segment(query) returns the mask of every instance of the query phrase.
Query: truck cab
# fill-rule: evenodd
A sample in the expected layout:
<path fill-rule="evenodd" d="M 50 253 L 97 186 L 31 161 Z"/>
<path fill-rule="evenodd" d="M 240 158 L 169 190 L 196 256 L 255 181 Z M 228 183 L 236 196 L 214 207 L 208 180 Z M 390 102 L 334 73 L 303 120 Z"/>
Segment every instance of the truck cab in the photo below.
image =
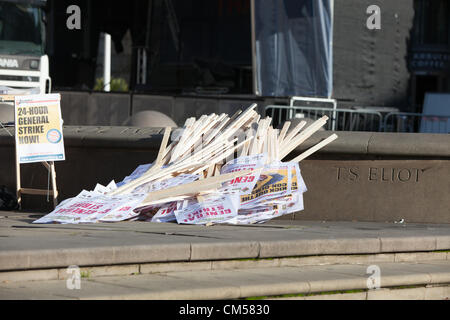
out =
<path fill-rule="evenodd" d="M 0 87 L 7 87 L 22 90 L 28 90 L 33 89 L 33 93 L 46 93 L 50 91 L 51 87 L 51 83 L 49 75 L 49 66 L 48 57 L 45 53 L 45 32 L 44 13 L 43 9 L 46 5 L 46 1 L 26 0 L 0 0 Z"/>
<path fill-rule="evenodd" d="M 46 0 L 0 0 L 0 94 L 24 94 L 28 93 L 37 94 L 48 93 L 51 89 L 51 81 L 49 75 L 49 64 L 48 57 L 45 53 L 45 35 L 44 8 L 46 5 Z M 0 122 L 4 124 L 14 124 L 14 107 L 12 102 L 0 102 Z"/>

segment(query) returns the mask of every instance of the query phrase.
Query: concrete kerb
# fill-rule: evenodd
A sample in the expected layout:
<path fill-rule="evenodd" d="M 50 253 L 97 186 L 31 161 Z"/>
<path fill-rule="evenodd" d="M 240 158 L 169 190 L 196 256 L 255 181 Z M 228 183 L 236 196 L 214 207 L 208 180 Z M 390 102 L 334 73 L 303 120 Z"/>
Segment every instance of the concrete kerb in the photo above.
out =
<path fill-rule="evenodd" d="M 87 266 L 98 266 L 128 264 L 142 264 L 149 263 L 210 261 L 244 259 L 271 258 L 337 255 L 373 254 L 427 252 L 437 250 L 437 243 L 441 237 L 450 238 L 450 236 L 427 236 L 429 237 L 393 238 L 388 237 L 356 239 L 352 238 L 330 239 L 307 239 L 267 241 L 222 241 L 164 244 L 82 248 L 76 248 L 53 250 L 16 250 L 0 252 L 0 270 L 7 271 L 56 268 L 63 268 L 70 265 Z M 448 257 L 448 253 L 442 252 L 439 257 Z M 401 261 L 403 255 L 398 255 L 397 260 Z M 442 239 L 441 243 L 447 242 L 447 239 Z M 440 250 L 450 248 L 444 247 L 439 247 Z"/>
<path fill-rule="evenodd" d="M 73 298 L 108 299 L 142 299 L 226 299 L 293 294 L 309 294 L 313 293 L 355 290 L 367 290 L 367 282 L 366 265 L 336 265 L 334 266 L 313 266 L 301 268 L 286 267 L 278 268 L 265 268 L 234 271 L 206 272 L 202 271 L 165 273 L 160 275 L 141 275 L 134 277 L 109 277 L 83 280 L 83 289 L 89 289 L 78 292 L 66 292 L 64 282 L 58 281 L 39 281 L 33 284 L 22 282 L 17 284 L 5 283 L 0 285 L 3 295 L 8 292 L 12 294 L 21 292 L 35 298 L 45 296 L 46 292 Z M 430 264 L 424 263 L 423 268 L 414 263 L 399 264 L 393 263 L 380 263 L 382 271 L 381 290 L 407 286 L 445 285 L 450 283 L 450 272 L 445 272 L 448 268 L 448 261 L 443 261 Z M 274 270 L 278 271 L 274 277 Z"/>
<path fill-rule="evenodd" d="M 197 243 L 191 243 L 190 246 L 191 252 L 190 257 L 190 261 L 213 260 L 238 259 L 251 258 L 258 258 L 260 254 L 260 243 L 256 241 L 242 241 L 230 242 L 219 242 Z"/>
<path fill-rule="evenodd" d="M 242 259 L 236 260 L 222 260 L 160 263 L 160 262 L 136 264 L 110 265 L 104 266 L 80 266 L 80 272 L 81 276 L 87 278 L 94 278 L 106 276 L 122 276 L 142 274 L 152 274 L 178 272 L 193 271 L 227 270 L 240 269 L 288 267 L 315 266 L 336 265 L 369 265 L 382 263 L 407 262 L 420 262 L 432 263 L 436 261 L 440 262 L 445 261 L 450 258 L 447 252 L 414 252 L 412 253 L 403 253 L 369 254 L 308 256 L 298 257 Z M 6 271 L 0 272 L 0 283 L 5 282 L 35 281 L 50 280 L 65 280 L 69 276 L 67 267 L 61 268 L 44 269 L 13 271 Z M 432 283 L 440 283 L 440 279 L 433 279 Z"/>
<path fill-rule="evenodd" d="M 380 238 L 381 252 L 397 252 L 420 251 L 431 251 L 438 250 L 437 245 L 438 239 L 442 237 L 430 236 L 424 236 L 420 237 L 384 237 Z M 443 238 L 446 238 L 450 240 L 450 236 L 446 237 L 444 236 Z M 449 249 L 447 248 L 442 248 L 439 250 L 445 249 Z"/>
<path fill-rule="evenodd" d="M 69 249 L 47 250 L 42 250 L 4 251 L 0 252 L 0 270 L 6 271 L 34 269 L 55 268 L 63 268 L 71 265 L 86 266 L 98 266 L 124 264 L 130 264 L 150 262 L 183 261 L 189 261 L 190 257 L 190 244 L 160 244 L 158 245 L 140 245 L 134 246 L 112 247 L 74 248 Z"/>
<path fill-rule="evenodd" d="M 339 239 L 322 239 L 294 240 L 288 241 L 284 240 L 276 241 L 260 241 L 260 248 L 259 257 L 264 258 L 290 256 L 319 255 L 340 254 L 350 253 L 355 254 L 367 254 L 382 253 L 380 241 L 378 238 L 365 238 L 363 239 L 345 238 Z"/>

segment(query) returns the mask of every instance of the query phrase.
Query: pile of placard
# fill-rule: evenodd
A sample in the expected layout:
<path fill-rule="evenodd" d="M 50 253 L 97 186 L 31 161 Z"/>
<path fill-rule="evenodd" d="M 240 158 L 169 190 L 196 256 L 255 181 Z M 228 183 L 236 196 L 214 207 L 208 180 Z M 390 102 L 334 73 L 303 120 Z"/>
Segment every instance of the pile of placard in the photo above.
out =
<path fill-rule="evenodd" d="M 203 224 L 208 225 L 221 223 L 240 224 L 260 223 L 290 213 L 303 210 L 303 193 L 307 190 L 300 171 L 299 162 L 338 137 L 334 133 L 287 163 L 281 161 L 298 146 L 324 125 L 328 118 L 324 116 L 305 128 L 306 122 L 302 121 L 289 131 L 290 122 L 286 122 L 280 131 L 271 126 L 271 117 L 262 119 L 253 105 L 243 112 L 238 112 L 230 118 L 227 114 L 204 115 L 197 120 L 193 118 L 187 119 L 183 128 L 173 131 L 170 145 L 171 129 L 166 127 L 157 159 L 153 163 L 141 165 L 121 182 L 116 184 L 113 180 L 108 186 L 97 185 L 93 191 L 83 190 L 79 195 L 61 202 L 51 213 L 33 222 L 36 223 L 75 223 L 114 222 L 128 220 L 139 220 L 155 222 L 167 222 L 174 221 L 185 224 Z"/>

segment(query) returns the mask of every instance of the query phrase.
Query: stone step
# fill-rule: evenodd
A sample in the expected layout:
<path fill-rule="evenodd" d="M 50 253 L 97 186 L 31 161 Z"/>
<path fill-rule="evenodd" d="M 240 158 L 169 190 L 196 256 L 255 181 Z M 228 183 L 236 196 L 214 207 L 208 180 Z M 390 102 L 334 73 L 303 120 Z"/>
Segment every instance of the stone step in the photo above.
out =
<path fill-rule="evenodd" d="M 450 285 L 443 285 L 431 286 L 416 286 L 409 288 L 381 288 L 377 290 L 361 290 L 357 292 L 335 292 L 327 294 L 319 293 L 304 295 L 290 296 L 286 296 L 275 298 L 269 298 L 269 300 L 448 300 L 450 296 Z"/>
<path fill-rule="evenodd" d="M 439 261 L 450 260 L 450 251 L 437 251 L 433 252 L 388 253 L 383 254 L 347 255 L 322 255 L 279 258 L 253 259 L 217 260 L 203 261 L 179 262 L 150 263 L 95 266 L 77 266 L 82 276 L 92 278 L 107 276 L 124 276 L 140 274 L 152 274 L 173 272 L 194 271 L 229 270 L 238 269 L 265 268 L 285 267 L 286 266 L 292 267 L 311 266 L 317 265 L 360 264 L 371 265 L 379 263 L 390 263 L 423 261 Z M 0 282 L 16 282 L 31 281 L 54 280 L 65 280 L 69 275 L 67 266 L 63 268 L 55 268 L 11 271 L 0 271 Z"/>
<path fill-rule="evenodd" d="M 301 298 L 311 294 L 336 292 L 345 294 L 351 291 L 366 292 L 365 299 L 375 298 L 372 292 L 377 292 L 378 298 L 383 297 L 382 290 L 388 288 L 398 290 L 402 287 L 419 286 L 422 296 L 413 294 L 413 298 L 420 297 L 427 298 L 426 291 L 430 286 L 441 288 L 442 299 L 448 298 L 450 279 L 450 260 L 430 260 L 411 262 L 382 262 L 371 265 L 365 264 L 305 265 L 290 265 L 254 268 L 179 271 L 121 276 L 108 276 L 91 278 L 87 275 L 79 280 L 79 290 L 74 282 L 67 280 L 23 281 L 16 282 L 4 281 L 0 282 L 0 299 L 229 299 L 252 298 L 269 298 L 290 295 L 297 295 Z M 378 269 L 380 289 L 368 290 L 368 280 L 376 276 L 367 268 Z"/>
<path fill-rule="evenodd" d="M 0 271 L 12 271 L 36 269 L 57 269 L 75 265 L 82 267 L 177 262 L 194 262 L 224 260 L 296 257 L 320 255 L 368 255 L 441 251 L 450 250 L 450 225 L 392 224 L 385 223 L 321 222 L 275 221 L 262 225 L 240 226 L 217 225 L 212 227 L 135 222 L 126 222 L 114 224 L 101 223 L 90 225 L 31 225 L 32 218 L 12 217 L 0 219 Z"/>

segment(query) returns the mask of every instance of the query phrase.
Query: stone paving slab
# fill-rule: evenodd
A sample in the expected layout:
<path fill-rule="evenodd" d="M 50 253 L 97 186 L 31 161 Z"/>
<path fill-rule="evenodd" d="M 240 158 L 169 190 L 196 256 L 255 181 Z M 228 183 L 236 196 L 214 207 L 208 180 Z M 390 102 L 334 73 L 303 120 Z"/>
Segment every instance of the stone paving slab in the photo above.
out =
<path fill-rule="evenodd" d="M 303 294 L 334 291 L 357 290 L 367 290 L 367 265 L 334 265 L 332 266 L 316 266 L 261 268 L 252 269 L 170 272 L 163 274 L 155 274 L 128 276 L 104 277 L 93 279 L 81 278 L 80 289 L 68 290 L 66 280 L 15 282 L 0 282 L 0 299 L 228 299 L 289 294 Z M 410 263 L 380 263 L 381 288 L 409 285 L 445 285 L 450 283 L 450 261 L 445 261 L 440 264 L 424 262 Z"/>
<path fill-rule="evenodd" d="M 0 219 L 0 270 L 17 270 L 64 267 L 74 264 L 84 266 L 180 261 L 224 260 L 231 259 L 340 254 L 372 254 L 394 252 L 418 252 L 450 249 L 450 224 L 403 224 L 356 222 L 339 222 L 275 221 L 260 225 L 243 226 L 217 225 L 209 227 L 190 225 L 178 225 L 174 223 L 163 223 L 130 222 L 71 225 L 52 224 L 42 225 L 31 224 L 37 216 L 12 215 Z"/>
<path fill-rule="evenodd" d="M 434 287 L 419 287 L 413 288 L 391 289 L 387 289 L 371 290 L 363 292 L 351 293 L 322 294 L 318 295 L 304 296 L 298 297 L 276 298 L 268 299 L 271 300 L 448 300 L 450 296 L 450 286 L 444 286 Z"/>

